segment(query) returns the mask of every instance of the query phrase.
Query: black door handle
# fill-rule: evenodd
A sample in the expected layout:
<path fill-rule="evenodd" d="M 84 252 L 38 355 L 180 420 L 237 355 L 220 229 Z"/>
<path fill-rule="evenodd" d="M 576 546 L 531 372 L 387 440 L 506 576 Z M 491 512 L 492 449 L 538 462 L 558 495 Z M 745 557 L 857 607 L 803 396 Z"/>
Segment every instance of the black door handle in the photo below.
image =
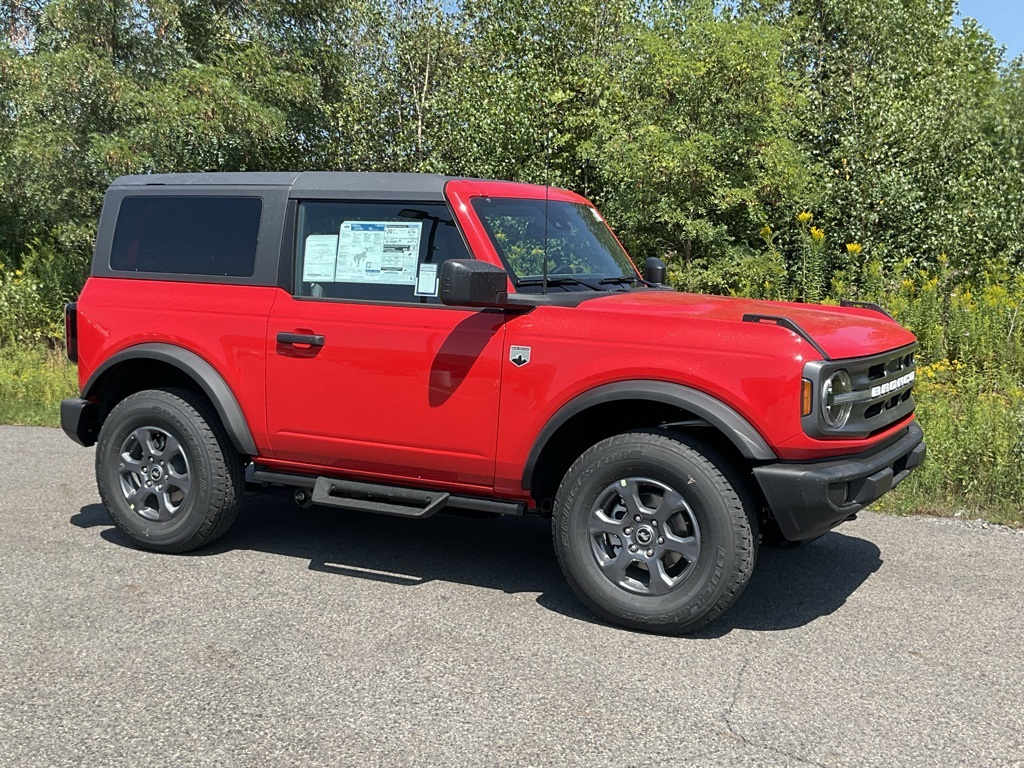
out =
<path fill-rule="evenodd" d="M 280 332 L 276 335 L 278 344 L 297 345 L 307 345 L 311 347 L 324 347 L 325 339 L 324 335 L 302 334 L 286 332 Z"/>

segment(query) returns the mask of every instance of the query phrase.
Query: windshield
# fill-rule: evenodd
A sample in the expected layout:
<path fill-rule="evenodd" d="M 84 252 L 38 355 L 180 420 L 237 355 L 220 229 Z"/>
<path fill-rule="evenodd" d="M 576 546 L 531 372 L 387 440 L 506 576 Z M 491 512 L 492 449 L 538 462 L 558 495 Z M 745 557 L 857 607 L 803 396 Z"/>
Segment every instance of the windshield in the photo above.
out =
<path fill-rule="evenodd" d="M 497 252 L 514 276 L 517 290 L 532 292 L 542 290 L 545 256 L 549 286 L 564 290 L 609 290 L 638 280 L 638 275 L 629 258 L 594 208 L 580 203 L 511 198 L 475 198 L 472 204 L 485 227 Z"/>

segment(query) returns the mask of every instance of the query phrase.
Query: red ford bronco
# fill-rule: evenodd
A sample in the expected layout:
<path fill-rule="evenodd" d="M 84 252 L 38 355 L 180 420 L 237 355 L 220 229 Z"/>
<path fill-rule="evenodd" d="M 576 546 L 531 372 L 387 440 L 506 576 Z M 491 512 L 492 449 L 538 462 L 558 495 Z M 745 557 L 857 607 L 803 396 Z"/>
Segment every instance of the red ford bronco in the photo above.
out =
<path fill-rule="evenodd" d="M 79 366 L 81 397 L 62 402 L 62 428 L 80 445 L 95 445 L 99 493 L 119 528 L 142 548 L 179 553 L 211 543 L 232 525 L 245 489 L 293 492 L 296 502 L 424 519 L 446 508 L 483 514 L 550 515 L 558 559 L 574 591 L 598 616 L 628 627 L 673 633 L 688 632 L 720 615 L 749 581 L 762 537 L 799 541 L 821 536 L 902 481 L 925 457 L 921 430 L 914 420 L 915 338 L 875 305 L 811 306 L 677 293 L 663 288 L 664 264 L 651 258 L 641 276 L 594 206 L 570 191 L 521 184 L 424 175 L 333 173 L 251 173 L 135 176 L 116 180 L 105 196 L 91 276 L 66 315 L 68 354 Z"/>

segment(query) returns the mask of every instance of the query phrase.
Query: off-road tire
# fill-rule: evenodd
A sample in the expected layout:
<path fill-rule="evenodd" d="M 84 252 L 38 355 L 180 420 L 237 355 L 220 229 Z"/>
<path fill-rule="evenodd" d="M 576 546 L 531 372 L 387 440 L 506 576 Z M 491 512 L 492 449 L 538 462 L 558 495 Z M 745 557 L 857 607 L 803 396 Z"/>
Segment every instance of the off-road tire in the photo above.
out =
<path fill-rule="evenodd" d="M 126 398 L 116 406 L 106 419 L 100 432 L 96 452 L 96 475 L 100 496 L 118 528 L 140 548 L 161 552 L 178 553 L 193 550 L 211 543 L 226 532 L 237 516 L 244 487 L 244 465 L 211 405 L 197 393 L 185 389 L 144 390 Z M 175 495 L 183 498 L 176 509 L 161 503 L 158 495 L 151 495 L 147 503 L 155 508 L 144 510 L 152 516 L 161 515 L 167 519 L 149 519 L 133 508 L 129 498 L 131 488 L 148 478 L 130 472 L 132 455 L 140 441 L 133 437 L 141 432 L 158 440 L 163 436 L 165 448 L 171 437 L 179 444 L 175 461 L 187 467 L 181 483 L 189 476 L 187 493 L 174 490 Z"/>
<path fill-rule="evenodd" d="M 622 434 L 603 440 L 586 451 L 568 470 L 557 492 L 553 517 L 554 544 L 562 570 L 575 593 L 598 616 L 623 627 L 667 634 L 680 634 L 694 631 L 719 616 L 739 597 L 753 572 L 759 539 L 756 514 L 739 485 L 739 476 L 715 449 L 688 435 L 675 433 L 639 432 Z M 681 509 L 668 525 L 675 526 L 664 555 L 657 548 L 657 535 L 665 530 L 655 518 L 671 508 Z M 621 574 L 622 557 L 643 559 L 648 550 L 640 548 L 637 555 L 627 554 L 629 546 L 636 546 L 654 531 L 654 557 L 631 562 L 626 572 Z M 642 502 L 626 516 L 642 520 L 619 519 L 620 530 L 612 536 L 593 529 L 610 530 L 628 495 Z M 664 558 L 678 558 L 670 570 Z"/>

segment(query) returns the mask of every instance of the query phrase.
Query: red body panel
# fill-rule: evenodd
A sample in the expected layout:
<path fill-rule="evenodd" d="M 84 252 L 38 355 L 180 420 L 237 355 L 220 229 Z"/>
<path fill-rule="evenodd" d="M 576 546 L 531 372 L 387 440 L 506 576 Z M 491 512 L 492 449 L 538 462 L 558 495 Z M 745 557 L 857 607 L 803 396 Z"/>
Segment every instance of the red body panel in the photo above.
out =
<path fill-rule="evenodd" d="M 764 303 L 671 293 L 646 292 L 594 298 L 574 308 L 542 307 L 508 321 L 505 345 L 531 345 L 531 364 L 517 369 L 505 353 L 496 476 L 497 490 L 504 495 L 520 490 L 523 467 L 537 435 L 555 412 L 575 397 L 603 384 L 640 379 L 679 383 L 707 393 L 733 408 L 755 427 L 780 458 L 797 460 L 855 453 L 905 427 L 900 423 L 870 440 L 816 440 L 805 435 L 800 424 L 799 397 L 802 363 L 822 358 L 808 343 L 790 331 L 773 325 L 742 323 L 742 312 L 766 312 Z M 913 343 L 913 337 L 898 325 L 876 315 L 857 319 L 849 333 L 850 322 L 827 317 L 819 325 L 836 329 L 829 341 L 837 348 L 843 338 L 848 346 L 857 328 L 865 340 L 857 347 L 860 357 Z"/>
<path fill-rule="evenodd" d="M 267 339 L 267 412 L 272 457 L 372 475 L 490 489 L 492 485 L 504 332 L 501 314 L 446 308 L 295 299 L 278 290 Z M 305 352 L 275 342 L 279 331 L 323 334 L 325 346 Z"/>
<path fill-rule="evenodd" d="M 92 277 L 87 282 L 79 299 L 79 383 L 84 386 L 96 368 L 116 353 L 135 345 L 150 342 L 166 342 L 193 352 L 216 369 L 234 393 L 258 448 L 268 445 L 264 404 L 265 348 L 266 329 L 272 303 L 277 290 L 273 288 L 146 280 L 123 280 Z M 155 316 L 160 318 L 158 323 L 150 321 Z"/>
<path fill-rule="evenodd" d="M 544 426 L 561 407 L 594 387 L 619 381 L 652 380 L 678 383 L 709 394 L 743 415 L 781 459 L 812 459 L 861 452 L 905 427 L 905 421 L 868 440 L 815 440 L 804 434 L 800 424 L 799 397 L 803 363 L 822 358 L 814 347 L 795 333 L 775 325 L 742 322 L 743 314 L 787 315 L 809 333 L 833 359 L 861 357 L 910 345 L 915 337 L 893 321 L 865 309 L 819 307 L 657 291 L 611 293 L 587 299 L 576 307 L 540 306 L 525 312 L 501 312 L 416 305 L 295 299 L 279 288 L 90 278 L 79 300 L 79 377 L 83 386 L 100 363 L 127 347 L 156 340 L 186 348 L 208 361 L 228 383 L 243 411 L 263 463 L 282 469 L 336 473 L 527 499 L 520 483 L 527 458 Z M 473 255 L 487 262 L 501 264 L 469 200 L 480 195 L 588 202 L 572 192 L 510 183 L 457 180 L 445 189 Z M 326 345 L 305 351 L 276 343 L 277 332 L 321 333 Z M 532 347 L 531 363 L 519 368 L 509 362 L 511 345 Z M 139 323 L 140 315 L 160 315 L 160 322 Z"/>

